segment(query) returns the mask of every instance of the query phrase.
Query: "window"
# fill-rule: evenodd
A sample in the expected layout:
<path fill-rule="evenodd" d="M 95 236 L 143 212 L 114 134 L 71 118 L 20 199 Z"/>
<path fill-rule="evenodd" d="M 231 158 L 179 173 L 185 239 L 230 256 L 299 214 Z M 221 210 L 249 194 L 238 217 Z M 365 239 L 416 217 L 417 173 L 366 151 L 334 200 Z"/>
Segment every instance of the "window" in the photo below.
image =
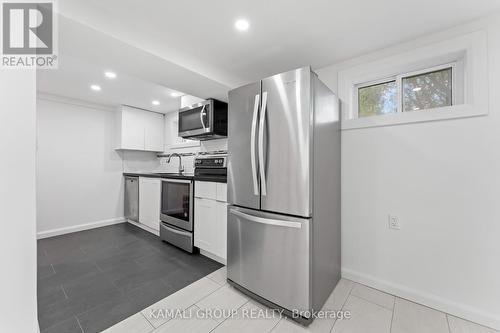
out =
<path fill-rule="evenodd" d="M 402 86 L 403 92 L 403 104 L 402 109 L 404 112 L 409 111 L 429 109 L 447 106 L 452 106 L 452 68 L 446 68 L 444 69 L 435 71 L 411 76 L 403 78 Z"/>
<path fill-rule="evenodd" d="M 396 81 L 390 81 L 359 88 L 358 95 L 359 117 L 373 116 L 377 115 L 388 114 L 397 112 L 397 104 L 396 100 L 397 94 L 397 88 Z"/>
<path fill-rule="evenodd" d="M 455 88 L 453 80 L 454 72 L 456 67 L 453 63 L 415 72 L 408 73 L 385 79 L 356 86 L 357 100 L 357 117 L 359 118 L 413 111 L 426 110 L 454 105 L 454 94 Z"/>
<path fill-rule="evenodd" d="M 429 43 L 415 42 L 414 48 L 410 43 L 403 47 L 398 45 L 379 52 L 374 52 L 345 63 L 334 66 L 332 70 L 337 73 L 337 92 L 341 103 L 341 130 L 348 130 L 462 118 L 489 115 L 488 55 L 488 36 L 486 30 L 475 31 Z M 322 75 L 329 75 L 330 71 L 325 70 Z"/>

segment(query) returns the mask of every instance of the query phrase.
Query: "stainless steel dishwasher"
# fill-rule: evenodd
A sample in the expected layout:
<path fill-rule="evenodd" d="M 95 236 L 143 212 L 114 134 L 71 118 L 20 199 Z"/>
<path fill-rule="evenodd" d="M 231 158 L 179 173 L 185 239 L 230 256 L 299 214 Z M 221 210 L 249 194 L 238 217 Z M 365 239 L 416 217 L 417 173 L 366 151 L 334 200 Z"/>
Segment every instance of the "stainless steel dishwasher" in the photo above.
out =
<path fill-rule="evenodd" d="M 125 176 L 125 187 L 124 210 L 124 214 L 125 218 L 132 221 L 139 222 L 139 177 Z"/>

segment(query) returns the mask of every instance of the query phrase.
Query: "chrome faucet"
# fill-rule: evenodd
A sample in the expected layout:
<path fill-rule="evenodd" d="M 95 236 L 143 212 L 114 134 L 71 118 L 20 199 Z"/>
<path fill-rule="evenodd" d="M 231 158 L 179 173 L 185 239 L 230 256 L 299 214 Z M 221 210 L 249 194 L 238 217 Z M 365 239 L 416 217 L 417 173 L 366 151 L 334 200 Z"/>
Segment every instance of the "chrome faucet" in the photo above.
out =
<path fill-rule="evenodd" d="M 179 173 L 183 173 L 184 172 L 184 168 L 182 164 L 181 157 L 182 156 L 177 153 L 174 153 L 170 154 L 167 160 L 167 163 L 170 163 L 171 158 L 174 157 L 178 157 L 179 159 L 179 166 L 178 171 Z"/>

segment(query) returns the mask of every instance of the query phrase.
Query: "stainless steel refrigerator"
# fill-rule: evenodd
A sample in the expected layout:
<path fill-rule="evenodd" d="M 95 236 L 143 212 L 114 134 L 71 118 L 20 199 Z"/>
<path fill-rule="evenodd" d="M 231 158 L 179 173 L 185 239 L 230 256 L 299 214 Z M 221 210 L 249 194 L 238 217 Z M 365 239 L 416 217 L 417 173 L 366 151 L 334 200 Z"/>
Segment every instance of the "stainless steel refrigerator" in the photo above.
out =
<path fill-rule="evenodd" d="M 228 220 L 227 276 L 228 282 L 250 296 L 272 307 L 284 309 L 288 315 L 302 311 L 320 309 L 340 278 L 341 249 L 340 220 L 340 134 L 339 103 L 337 98 L 308 66 L 275 76 L 229 91 L 228 132 Z M 297 320 L 308 324 L 311 320 L 310 316 L 304 313 Z"/>

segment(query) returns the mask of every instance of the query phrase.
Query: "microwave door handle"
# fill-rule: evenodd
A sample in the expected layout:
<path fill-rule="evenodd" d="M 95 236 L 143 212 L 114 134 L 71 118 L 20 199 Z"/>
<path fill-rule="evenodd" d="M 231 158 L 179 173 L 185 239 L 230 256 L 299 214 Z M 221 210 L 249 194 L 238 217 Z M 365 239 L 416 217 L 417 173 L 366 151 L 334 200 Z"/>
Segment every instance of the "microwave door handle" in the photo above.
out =
<path fill-rule="evenodd" d="M 253 116 L 252 121 L 250 146 L 251 158 L 252 179 L 253 181 L 254 195 L 259 196 L 259 190 L 257 176 L 256 155 L 255 151 L 256 141 L 256 132 L 258 112 L 260 98 L 260 94 L 256 94 L 255 98 Z"/>
<path fill-rule="evenodd" d="M 205 109 L 206 105 L 203 105 L 203 106 L 200 112 L 200 121 L 202 125 L 204 132 L 206 129 L 205 123 L 204 121 Z"/>
<path fill-rule="evenodd" d="M 267 92 L 262 92 L 262 101 L 260 118 L 259 125 L 259 138 L 258 142 L 259 146 L 259 166 L 261 181 L 261 192 L 262 196 L 267 196 L 266 181 L 265 169 L 264 152 L 264 129 L 265 119 L 267 104 Z"/>

